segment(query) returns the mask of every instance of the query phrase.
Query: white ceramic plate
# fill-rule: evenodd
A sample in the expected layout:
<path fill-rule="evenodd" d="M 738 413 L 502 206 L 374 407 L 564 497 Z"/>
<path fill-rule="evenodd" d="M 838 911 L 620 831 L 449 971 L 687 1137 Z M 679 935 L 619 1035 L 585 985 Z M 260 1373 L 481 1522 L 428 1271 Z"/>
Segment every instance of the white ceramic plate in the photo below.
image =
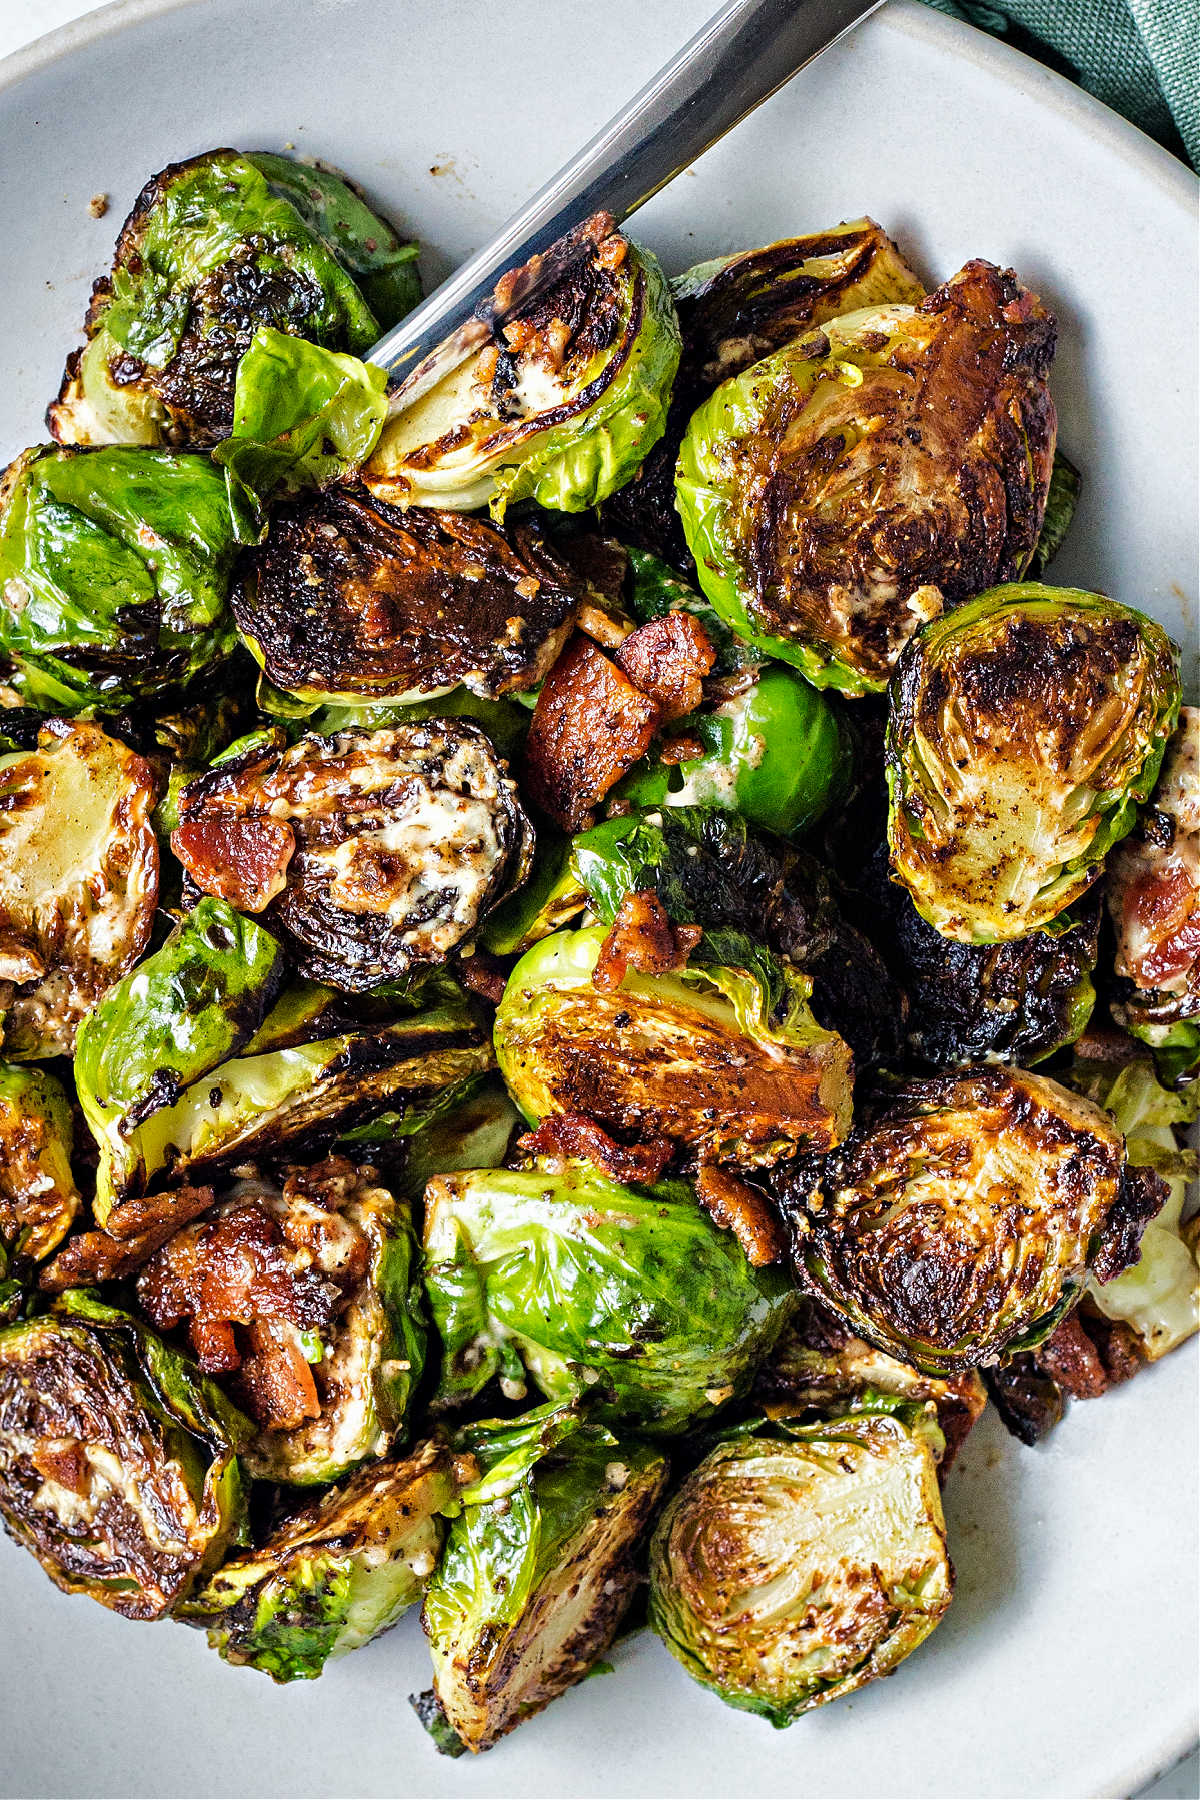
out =
<path fill-rule="evenodd" d="M 1045 1448 L 1023 1451 L 989 1417 L 970 1442 L 945 1496 L 959 1591 L 945 1623 L 895 1676 L 780 1733 L 700 1692 L 649 1636 L 619 1649 L 613 1677 L 589 1680 L 478 1762 L 438 1759 L 406 1704 L 429 1681 L 416 1620 L 311 1683 L 278 1690 L 256 1673 L 227 1668 L 188 1630 L 135 1626 L 56 1592 L 26 1554 L 0 1547 L 0 1787 L 6 1795 L 374 1795 L 971 1797 L 1128 1795 L 1185 1752 L 1196 1733 L 1196 1364 L 1194 1344 L 1098 1403 L 1076 1406 Z M 975 254 L 1010 263 L 1056 307 L 1062 331 L 1054 381 L 1064 446 L 1085 471 L 1084 501 L 1054 577 L 1106 589 L 1160 617 L 1196 656 L 1194 181 L 1177 162 L 1058 78 L 979 34 L 900 0 L 809 71 L 644 211 L 635 228 L 674 271 L 710 255 L 870 212 L 938 279 Z M 33 440 L 118 225 L 144 178 L 167 162 L 219 144 L 296 150 L 341 164 L 427 243 L 431 281 L 472 248 L 693 31 L 713 0 L 505 0 L 214 0 L 177 5 L 127 0 L 48 38 L 0 68 L 0 244 L 4 250 L 0 448 L 6 456 Z M 109 217 L 93 222 L 86 203 L 99 190 L 112 195 Z"/>

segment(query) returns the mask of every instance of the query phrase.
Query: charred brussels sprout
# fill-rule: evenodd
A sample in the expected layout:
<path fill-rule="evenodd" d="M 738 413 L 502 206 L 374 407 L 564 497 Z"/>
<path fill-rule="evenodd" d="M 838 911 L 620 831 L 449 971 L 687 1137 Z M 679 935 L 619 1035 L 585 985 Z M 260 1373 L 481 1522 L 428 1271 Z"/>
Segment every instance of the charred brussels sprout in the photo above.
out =
<path fill-rule="evenodd" d="M 286 750 L 249 748 L 189 783 L 178 796 L 179 822 L 171 846 L 198 886 L 264 918 L 284 939 L 302 976 L 356 993 L 436 965 L 471 942 L 489 908 L 524 877 L 532 851 L 532 833 L 511 781 L 483 732 L 470 722 L 438 719 L 376 730 L 346 730 L 326 738 L 306 736 Z"/>
<path fill-rule="evenodd" d="M 823 1150 L 838 1142 L 850 1125 L 853 1060 L 843 1039 L 817 1025 L 808 1006 L 809 984 L 780 961 L 742 941 L 732 947 L 750 966 L 734 966 L 717 961 L 721 940 L 713 941 L 713 959 L 661 974 L 641 974 L 629 966 L 618 983 L 597 985 L 606 933 L 602 927 L 554 934 L 528 950 L 511 974 L 494 1024 L 497 1056 L 510 1092 L 531 1122 L 557 1112 L 581 1114 L 644 1139 L 665 1136 L 719 1159 L 768 1164 L 802 1149 Z"/>
<path fill-rule="evenodd" d="M 415 1105 L 406 1115 L 388 1111 L 345 1134 L 339 1143 L 349 1152 L 369 1156 L 387 1169 L 389 1183 L 416 1203 L 422 1198 L 426 1184 L 435 1175 L 471 1169 L 493 1169 L 505 1166 L 512 1140 L 524 1124 L 498 1073 L 474 1075 L 434 1096 L 427 1104 Z"/>
<path fill-rule="evenodd" d="M 524 1393 L 525 1371 L 552 1400 L 586 1392 L 601 1415 L 662 1436 L 710 1418 L 725 1401 L 746 1389 L 754 1367 L 769 1350 L 794 1301 L 787 1280 L 778 1269 L 751 1267 L 735 1239 L 712 1223 L 682 1183 L 646 1190 L 620 1185 L 579 1163 L 559 1170 L 477 1171 L 435 1178 L 426 1189 L 425 1250 L 427 1296 L 445 1351 L 438 1398 L 446 1406 L 471 1400 L 496 1375 L 514 1396 Z"/>
<path fill-rule="evenodd" d="M 491 326 L 476 320 L 435 350 L 400 389 L 364 480 L 382 499 L 469 511 L 487 504 L 497 518 L 516 500 L 530 499 L 559 512 L 586 512 L 626 482 L 663 430 L 670 389 L 678 365 L 680 340 L 669 289 L 655 258 L 614 231 L 611 217 L 600 213 L 571 232 L 534 262 L 505 276 L 496 292 Z"/>
<path fill-rule="evenodd" d="M 159 852 L 151 821 L 158 786 L 149 764 L 92 723 L 53 719 L 41 726 L 33 749 L 0 756 L 0 981 L 14 984 L 4 1020 L 4 1053 L 23 1060 L 72 1053 L 79 1022 L 140 955 L 150 936 L 159 891 Z"/>
<path fill-rule="evenodd" d="M 34 1553 L 58 1588 L 89 1595 L 127 1618 L 154 1619 L 171 1609 L 205 1572 L 217 1564 L 242 1525 L 243 1490 L 236 1453 L 247 1423 L 193 1365 L 129 1316 L 75 1293 L 53 1312 L 0 1331 L 0 1512 L 11 1535 Z"/>
<path fill-rule="evenodd" d="M 466 1427 L 455 1438 L 456 1449 L 476 1459 L 481 1476 L 462 1492 L 442 1558 L 426 1594 L 423 1618 L 433 1657 L 436 1695 L 449 1726 L 469 1751 L 482 1752 L 581 1679 L 609 1645 L 639 1582 L 635 1554 L 667 1479 L 668 1465 L 661 1452 L 578 1422 L 568 1410 L 543 1407 L 514 1422 L 488 1421 Z"/>
<path fill-rule="evenodd" d="M 44 1261 L 58 1246 L 79 1213 L 80 1197 L 71 1168 L 73 1129 L 69 1099 L 59 1080 L 44 1070 L 0 1063 L 0 1255 L 8 1265 Z"/>
<path fill-rule="evenodd" d="M 420 1595 L 440 1553 L 443 1529 L 440 1512 L 451 1503 L 456 1489 L 447 1448 L 429 1440 L 403 1460 L 374 1463 L 282 1523 L 259 1549 L 233 1557 L 195 1594 L 178 1608 L 178 1617 L 208 1626 L 209 1643 L 229 1663 L 259 1668 L 280 1683 L 321 1675 L 326 1663 L 359 1648 L 394 1625 Z"/>
<path fill-rule="evenodd" d="M 225 603 L 236 544 L 223 476 L 207 456 L 128 448 L 79 451 L 39 448 L 28 451 L 11 464 L 0 486 L 0 649 L 17 665 L 24 691 L 41 704 L 75 710 L 93 706 L 112 710 L 187 682 L 229 654 L 238 640 Z"/>
<path fill-rule="evenodd" d="M 1055 413 L 1045 384 L 1055 338 L 1054 321 L 1011 273 L 975 261 L 916 307 L 895 303 L 848 314 L 725 382 L 693 416 L 681 447 L 676 490 L 686 536 L 707 596 L 738 633 L 799 668 L 813 683 L 855 694 L 882 689 L 898 654 L 920 622 L 998 580 L 1011 580 L 1026 571 L 1041 526 L 1055 441 Z"/>
<path fill-rule="evenodd" d="M 1122 1137 L 1104 1112 L 1049 1079 L 992 1064 L 911 1081 L 900 1088 L 830 1156 L 798 1170 L 791 1190 L 797 1268 L 809 1286 L 867 1342 L 932 1374 L 954 1373 L 1040 1342 L 1077 1297 L 1090 1265 L 1109 1267 L 1104 1238 L 1119 1227 L 1124 1196 Z"/>
<path fill-rule="evenodd" d="M 933 1454 L 924 1438 L 896 1414 L 857 1415 L 807 1427 L 779 1428 L 718 1446 L 687 1478 L 656 1527 L 651 1554 L 650 1624 L 687 1672 L 730 1704 L 785 1727 L 813 1707 L 838 1698 L 891 1671 L 931 1633 L 951 1601 L 953 1584 Z"/>
<path fill-rule="evenodd" d="M 403 243 L 344 180 L 331 171 L 268 154 L 220 149 L 168 167 L 147 182 L 121 232 L 111 275 L 96 282 L 85 324 L 87 347 L 69 356 L 59 396 L 48 410 L 47 423 L 60 442 L 211 445 L 229 435 L 233 418 L 235 370 L 261 325 L 338 350 L 361 352 L 414 305 L 420 294 L 415 244 Z"/>
<path fill-rule="evenodd" d="M 1094 880 L 1108 851 L 1131 829 L 1138 804 L 1149 797 L 1177 717 L 1180 691 L 1175 648 L 1156 622 L 1105 597 L 1071 589 L 1016 584 L 986 593 L 926 627 L 905 654 L 894 681 L 888 734 L 889 836 L 893 867 L 924 918 L 945 936 L 970 944 L 1007 942 L 1053 922 Z"/>
<path fill-rule="evenodd" d="M 381 700 L 418 701 L 461 685 L 486 698 L 536 685 L 555 660 L 569 630 L 577 601 L 570 574 L 550 550 L 534 520 L 502 530 L 484 520 L 418 507 L 400 510 L 353 489 L 278 510 L 264 544 L 249 557 L 232 602 L 243 639 L 274 685 L 302 701 L 362 705 Z"/>

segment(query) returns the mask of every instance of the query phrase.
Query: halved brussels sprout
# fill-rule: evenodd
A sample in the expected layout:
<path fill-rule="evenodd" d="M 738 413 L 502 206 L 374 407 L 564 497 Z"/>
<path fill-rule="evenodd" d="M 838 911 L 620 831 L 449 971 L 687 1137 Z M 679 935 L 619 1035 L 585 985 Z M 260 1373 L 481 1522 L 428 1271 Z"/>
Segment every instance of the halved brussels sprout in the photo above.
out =
<path fill-rule="evenodd" d="M 81 451 L 38 446 L 10 463 L 0 488 L 0 649 L 17 665 L 23 690 L 43 705 L 76 710 L 91 706 L 112 710 L 187 682 L 231 653 L 238 639 L 225 604 L 236 545 L 223 476 L 207 456 L 128 448 Z"/>
<path fill-rule="evenodd" d="M 385 1168 L 390 1185 L 416 1203 L 421 1200 L 426 1184 L 433 1176 L 470 1169 L 493 1169 L 505 1166 L 512 1140 L 524 1124 L 499 1075 L 493 1072 L 472 1076 L 436 1095 L 425 1105 L 414 1106 L 407 1115 L 387 1111 L 344 1134 L 339 1143 L 348 1153 L 368 1156 Z"/>
<path fill-rule="evenodd" d="M 1101 595 L 1020 582 L 985 593 L 924 628 L 905 654 L 893 683 L 888 731 L 889 837 L 893 866 L 923 916 L 943 935 L 968 943 L 996 943 L 1022 937 L 1056 919 L 1094 880 L 1108 851 L 1127 833 L 1152 789 L 1178 714 L 1180 688 L 1176 652 L 1165 632 L 1151 619 Z"/>
<path fill-rule="evenodd" d="M 47 423 L 60 443 L 211 444 L 230 435 L 236 366 L 261 325 L 340 350 L 362 352 L 421 297 L 414 243 L 402 243 L 344 179 L 329 170 L 270 154 L 218 149 L 163 169 L 144 186 L 118 238 L 112 274 L 95 283 L 85 325 L 88 345 L 68 358 L 59 397 L 48 408 Z"/>
<path fill-rule="evenodd" d="M 511 764 L 521 746 L 529 725 L 529 711 L 513 699 L 490 699 L 476 695 L 463 685 L 446 694 L 416 702 L 384 701 L 360 705 L 336 703 L 315 707 L 304 715 L 303 729 L 316 736 L 330 736 L 353 728 L 371 729 L 424 722 L 433 719 L 465 719 L 479 726 L 501 757 Z"/>
<path fill-rule="evenodd" d="M 0 1250 L 6 1265 L 43 1261 L 58 1247 L 80 1211 L 80 1196 L 71 1168 L 73 1130 L 70 1103 L 61 1082 L 44 1070 L 0 1063 Z"/>
<path fill-rule="evenodd" d="M 0 1513 L 10 1534 L 32 1552 L 57 1586 L 69 1593 L 85 1593 L 127 1618 L 154 1619 L 168 1611 L 222 1556 L 243 1525 L 243 1488 L 236 1453 L 248 1424 L 191 1362 L 133 1319 L 77 1292 L 49 1313 L 0 1330 Z"/>
<path fill-rule="evenodd" d="M 354 993 L 438 964 L 469 944 L 491 905 L 522 880 L 532 853 L 532 832 L 510 780 L 482 730 L 467 721 L 438 719 L 373 730 L 345 730 L 327 738 L 308 736 L 286 749 L 252 747 L 190 782 L 178 796 L 179 822 L 171 846 L 197 885 L 247 911 L 261 913 L 286 943 L 301 975 Z"/>
<path fill-rule="evenodd" d="M 888 304 L 845 315 L 724 383 L 693 416 L 680 450 L 676 499 L 704 592 L 737 632 L 798 668 L 817 685 L 856 694 L 883 689 L 899 652 L 922 620 L 996 582 L 1024 573 L 1041 528 L 1055 442 L 1055 412 L 1045 384 L 1056 336 L 1053 319 L 1010 272 L 974 261 L 918 305 Z"/>
<path fill-rule="evenodd" d="M 437 1399 L 446 1406 L 470 1401 L 496 1375 L 511 1398 L 524 1395 L 526 1370 L 546 1396 L 560 1400 L 586 1391 L 597 1414 L 661 1436 L 704 1421 L 748 1385 L 755 1365 L 766 1355 L 792 1307 L 794 1294 L 779 1268 L 752 1268 L 734 1237 L 716 1226 L 681 1182 L 643 1190 L 613 1182 L 586 1164 L 568 1164 L 552 1173 L 536 1164 L 525 1171 L 474 1171 L 435 1178 L 427 1187 L 424 1243 L 427 1299 L 445 1351 Z"/>
<path fill-rule="evenodd" d="M 485 520 L 416 506 L 402 511 L 352 488 L 277 511 L 264 544 L 249 556 L 233 598 L 233 610 L 245 642 L 273 684 L 302 701 L 363 704 L 384 699 L 405 703 L 441 694 L 461 684 L 486 698 L 536 685 L 554 661 L 568 633 L 578 599 L 572 576 L 547 545 L 535 519 L 502 530 Z"/>
<path fill-rule="evenodd" d="M 80 1021 L 141 954 L 150 936 L 159 890 L 159 851 L 151 821 L 158 786 L 151 766 L 93 723 L 51 719 L 38 730 L 36 748 L 0 756 L 0 981 L 14 984 L 4 1017 L 4 1052 L 18 1061 L 71 1053 Z"/>
<path fill-rule="evenodd" d="M 433 1656 L 436 1698 L 450 1727 L 468 1751 L 483 1752 L 582 1678 L 608 1647 L 640 1581 L 635 1555 L 666 1482 L 669 1465 L 660 1451 L 580 1422 L 562 1408 L 542 1407 L 513 1422 L 493 1420 L 465 1427 L 455 1437 L 455 1449 L 475 1458 L 482 1472 L 460 1495 L 443 1555 L 426 1593 L 423 1621 Z"/>
<path fill-rule="evenodd" d="M 381 499 L 467 511 L 488 504 L 497 519 L 516 500 L 531 499 L 558 512 L 585 512 L 623 485 L 662 432 L 681 344 L 668 286 L 655 258 L 614 231 L 611 216 L 599 213 L 567 234 L 543 256 L 501 278 L 489 326 L 477 321 L 439 345 L 398 390 L 378 447 L 363 472 L 366 483 Z"/>
<path fill-rule="evenodd" d="M 327 1663 L 362 1646 L 392 1627 L 421 1594 L 440 1552 L 444 1528 L 440 1514 L 454 1500 L 455 1484 L 450 1453 L 444 1445 L 429 1439 L 403 1460 L 373 1463 L 285 1520 L 258 1549 L 231 1558 L 202 1588 L 176 1609 L 176 1616 L 208 1627 L 208 1641 L 228 1663 L 261 1669 L 279 1683 L 319 1677 Z"/>
<path fill-rule="evenodd" d="M 687 1478 L 658 1521 L 651 1548 L 650 1625 L 689 1674 L 732 1706 L 759 1714 L 778 1727 L 891 1671 L 933 1631 L 952 1599 L 953 1570 L 947 1551 L 935 1460 L 925 1436 L 894 1413 L 864 1413 L 806 1427 L 769 1427 L 761 1434 L 718 1445 Z"/>
<path fill-rule="evenodd" d="M 1119 1232 L 1123 1198 L 1123 1145 L 1111 1119 L 1091 1103 L 1044 1077 L 989 1064 L 905 1082 L 831 1155 L 800 1168 L 791 1187 L 796 1265 L 806 1283 L 860 1336 L 885 1351 L 936 1375 L 995 1362 L 1004 1352 L 1027 1348 L 1044 1338 L 1078 1296 L 1090 1264 L 1115 1274 L 1103 1253 L 1106 1234 Z"/>
<path fill-rule="evenodd" d="M 808 1004 L 810 984 L 763 951 L 745 967 L 717 962 L 692 963 L 671 973 L 642 975 L 629 967 L 618 984 L 601 988 L 594 981 L 607 935 L 603 927 L 555 934 L 534 945 L 513 969 L 494 1023 L 497 1058 L 511 1094 L 532 1123 L 557 1112 L 579 1113 L 642 1139 L 665 1136 L 698 1149 L 709 1158 L 766 1165 L 801 1149 L 823 1150 L 840 1141 L 851 1123 L 852 1057 L 842 1038 L 817 1026 Z"/>

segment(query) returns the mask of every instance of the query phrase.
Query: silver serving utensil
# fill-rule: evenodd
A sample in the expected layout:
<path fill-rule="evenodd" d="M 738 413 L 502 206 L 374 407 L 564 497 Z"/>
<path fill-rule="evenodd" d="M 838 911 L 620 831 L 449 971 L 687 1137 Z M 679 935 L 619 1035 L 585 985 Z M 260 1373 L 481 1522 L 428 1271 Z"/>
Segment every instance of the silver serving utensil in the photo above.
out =
<path fill-rule="evenodd" d="M 405 402 L 419 389 L 423 369 L 413 358 L 429 352 L 458 329 L 464 359 L 504 314 L 491 301 L 499 277 L 536 257 L 589 215 L 604 211 L 619 224 L 790 79 L 792 75 L 883 4 L 883 0 L 729 0 L 687 44 L 473 256 L 372 348 L 368 359 L 388 370 L 393 394 L 403 384 Z M 521 284 L 522 300 L 539 284 L 536 274 Z M 546 278 L 556 269 L 554 259 L 547 259 Z"/>

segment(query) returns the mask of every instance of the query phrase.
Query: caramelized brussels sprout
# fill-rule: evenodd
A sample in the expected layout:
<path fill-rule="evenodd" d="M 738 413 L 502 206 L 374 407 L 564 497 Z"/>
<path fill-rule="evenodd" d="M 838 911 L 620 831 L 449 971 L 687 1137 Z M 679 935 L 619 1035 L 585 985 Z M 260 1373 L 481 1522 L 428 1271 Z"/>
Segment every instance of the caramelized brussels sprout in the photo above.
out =
<path fill-rule="evenodd" d="M 90 722 L 50 719 L 38 729 L 35 748 L 0 756 L 0 981 L 14 984 L 4 1020 L 4 1051 L 10 1058 L 25 1060 L 71 1053 L 80 1021 L 141 954 L 150 936 L 159 890 L 159 851 L 151 821 L 158 786 L 149 764 Z"/>
<path fill-rule="evenodd" d="M 1044 1077 L 989 1064 L 906 1082 L 822 1162 L 812 1159 L 789 1178 L 797 1268 L 808 1285 L 858 1334 L 878 1348 L 937 1376 L 980 1365 L 1041 1341 L 1078 1297 L 1089 1266 L 1114 1275 L 1123 1263 L 1123 1143 L 1110 1118 L 1091 1103 Z"/>
<path fill-rule="evenodd" d="M 975 261 L 916 306 L 894 303 L 850 313 L 726 381 L 693 416 L 680 449 L 676 499 L 705 594 L 739 634 L 799 668 L 814 684 L 856 694 L 882 689 L 901 650 L 919 623 L 988 586 L 1024 573 L 1041 528 L 1054 448 L 1056 415 L 1045 384 L 1055 339 L 1054 320 L 1012 274 Z"/>
<path fill-rule="evenodd" d="M 493 1072 L 469 1077 L 403 1114 L 387 1111 L 344 1134 L 339 1144 L 349 1152 L 367 1155 L 387 1170 L 389 1184 L 413 1201 L 421 1201 L 427 1182 L 436 1175 L 471 1169 L 503 1168 L 514 1137 L 524 1124 L 499 1075 Z"/>
<path fill-rule="evenodd" d="M 284 1521 L 259 1549 L 234 1556 L 196 1593 L 177 1607 L 177 1616 L 207 1626 L 209 1642 L 227 1662 L 261 1669 L 279 1683 L 320 1676 L 328 1662 L 359 1648 L 393 1626 L 419 1596 L 438 1559 L 444 1530 L 440 1513 L 452 1502 L 455 1490 L 450 1454 L 444 1445 L 430 1439 L 404 1459 L 373 1463 Z"/>
<path fill-rule="evenodd" d="M 459 1742 L 472 1752 L 483 1752 L 582 1678 L 609 1645 L 640 1581 L 635 1555 L 666 1481 L 669 1467 L 661 1452 L 578 1421 L 560 1407 L 542 1407 L 511 1423 L 495 1419 L 466 1427 L 456 1435 L 455 1448 L 476 1459 L 481 1476 L 461 1492 L 443 1555 L 426 1593 L 423 1620 L 433 1656 L 436 1700 Z"/>
<path fill-rule="evenodd" d="M 129 1316 L 75 1292 L 48 1314 L 0 1330 L 0 1511 L 9 1534 L 32 1551 L 56 1585 L 68 1593 L 85 1593 L 127 1618 L 154 1619 L 169 1611 L 221 1557 L 242 1526 L 243 1490 L 236 1453 L 247 1423 L 193 1364 Z"/>
<path fill-rule="evenodd" d="M 261 325 L 338 350 L 363 351 L 420 298 L 416 244 L 402 242 L 343 178 L 328 170 L 270 154 L 218 149 L 163 169 L 144 186 L 118 238 L 112 274 L 95 283 L 85 325 L 88 344 L 69 356 L 59 396 L 48 409 L 47 424 L 60 443 L 212 444 L 229 435 L 234 413 L 235 370 Z"/>
<path fill-rule="evenodd" d="M 78 1215 L 81 1202 L 71 1166 L 73 1131 L 70 1104 L 62 1084 L 45 1070 L 0 1063 L 0 1253 L 4 1260 L 0 1279 L 10 1266 L 42 1261 L 57 1248 Z"/>
<path fill-rule="evenodd" d="M 301 701 L 364 704 L 385 699 L 402 704 L 445 693 L 461 684 L 485 698 L 537 685 L 554 661 L 570 629 L 576 598 L 570 574 L 549 549 L 535 520 L 528 520 L 503 530 L 481 519 L 416 507 L 401 511 L 352 488 L 276 512 L 265 543 L 248 558 L 232 603 L 243 639 L 273 684 Z"/>
<path fill-rule="evenodd" d="M 438 719 L 374 730 L 350 729 L 325 738 L 306 736 L 286 750 L 249 748 L 189 783 L 178 796 L 179 822 L 171 846 L 198 886 L 266 919 L 286 944 L 301 975 L 354 993 L 438 964 L 469 944 L 490 907 L 524 877 L 532 851 L 532 833 L 515 790 L 483 732 L 470 722 Z"/>
<path fill-rule="evenodd" d="M 751 1268 L 733 1236 L 714 1225 L 681 1182 L 642 1189 L 615 1183 L 586 1164 L 567 1164 L 551 1172 L 538 1164 L 524 1171 L 472 1171 L 435 1178 L 427 1187 L 424 1243 L 427 1299 L 445 1351 L 437 1398 L 443 1406 L 472 1400 L 495 1376 L 510 1397 L 524 1395 L 526 1371 L 546 1396 L 561 1400 L 585 1391 L 598 1415 L 659 1436 L 707 1419 L 749 1384 L 753 1368 L 767 1353 L 794 1303 L 787 1279 L 777 1268 Z"/>
<path fill-rule="evenodd" d="M 776 1425 L 763 1433 L 718 1445 L 686 1479 L 658 1522 L 651 1548 L 650 1624 L 687 1673 L 731 1705 L 760 1715 L 782 1728 L 817 1705 L 833 1700 L 892 1670 L 933 1631 L 951 1601 L 953 1582 L 933 1454 L 925 1437 L 896 1413 L 860 1414 L 806 1427 Z"/>
<path fill-rule="evenodd" d="M 393 398 L 390 418 L 363 477 L 382 499 L 468 511 L 487 504 L 498 519 L 515 500 L 530 499 L 559 512 L 585 512 L 623 485 L 662 432 L 681 343 L 668 286 L 654 257 L 615 232 L 611 216 L 599 213 L 567 234 L 542 257 L 502 278 L 487 323 L 477 319 L 445 341 L 412 374 Z"/>
<path fill-rule="evenodd" d="M 663 1136 L 696 1148 L 713 1160 L 768 1164 L 802 1149 L 824 1150 L 841 1140 L 850 1124 L 853 1059 L 843 1040 L 817 1025 L 808 1006 L 809 984 L 781 961 L 757 950 L 737 965 L 718 962 L 719 938 L 713 942 L 713 961 L 691 963 L 670 973 L 639 974 L 631 965 L 617 983 L 596 984 L 607 932 L 594 928 L 544 938 L 522 957 L 509 979 L 495 1022 L 496 1053 L 509 1090 L 533 1123 L 555 1112 L 579 1113 L 644 1140 Z M 745 940 L 734 945 L 734 953 L 752 948 Z"/>
<path fill-rule="evenodd" d="M 1015 583 L 984 594 L 924 628 L 906 653 L 895 676 L 888 733 L 889 837 L 893 866 L 924 918 L 945 936 L 967 943 L 1008 942 L 1050 924 L 1092 883 L 1110 849 L 1131 829 L 1138 805 L 1149 796 L 1177 718 L 1180 689 L 1175 648 L 1156 622 L 1101 595 Z"/>

